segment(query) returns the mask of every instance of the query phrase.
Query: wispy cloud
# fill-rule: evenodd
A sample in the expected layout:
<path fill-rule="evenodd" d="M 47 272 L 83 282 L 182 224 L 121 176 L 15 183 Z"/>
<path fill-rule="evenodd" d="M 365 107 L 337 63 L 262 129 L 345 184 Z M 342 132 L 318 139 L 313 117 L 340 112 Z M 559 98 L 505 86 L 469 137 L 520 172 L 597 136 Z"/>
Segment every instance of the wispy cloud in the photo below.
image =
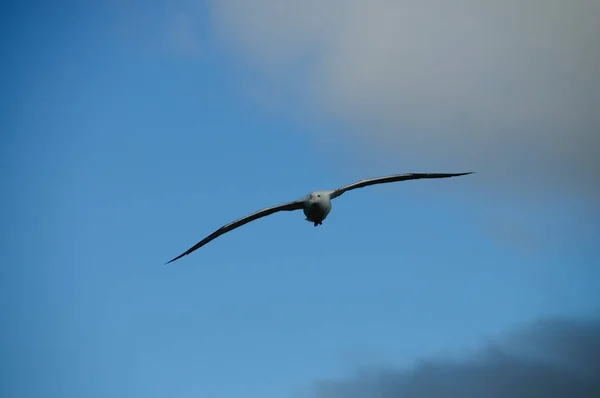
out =
<path fill-rule="evenodd" d="M 530 398 L 536 397 L 553 398 L 590 398 L 600 396 L 600 319 L 583 321 L 561 320 L 546 320 L 538 322 L 511 334 L 501 342 L 491 343 L 480 351 L 460 360 L 448 360 L 436 359 L 423 361 L 413 368 L 406 370 L 386 369 L 369 369 L 358 372 L 355 376 L 345 380 L 323 380 L 315 383 L 313 394 L 315 398 L 356 398 L 367 397 L 390 398 L 432 398 L 436 397 L 457 398 L 495 397 Z"/>
<path fill-rule="evenodd" d="M 520 190 L 586 193 L 600 194 L 600 158 L 597 154 L 600 147 L 600 98 L 600 45 L 599 2 L 586 0 L 563 1 L 559 0 L 458 1 L 426 0 L 422 1 L 294 0 L 283 2 L 276 0 L 214 0 L 210 2 L 218 35 L 250 63 L 272 78 L 275 87 L 296 87 L 286 92 L 301 95 L 315 114 L 342 121 L 347 127 L 346 132 L 367 140 L 397 157 L 425 158 L 434 168 L 473 169 L 485 174 L 487 180 Z"/>

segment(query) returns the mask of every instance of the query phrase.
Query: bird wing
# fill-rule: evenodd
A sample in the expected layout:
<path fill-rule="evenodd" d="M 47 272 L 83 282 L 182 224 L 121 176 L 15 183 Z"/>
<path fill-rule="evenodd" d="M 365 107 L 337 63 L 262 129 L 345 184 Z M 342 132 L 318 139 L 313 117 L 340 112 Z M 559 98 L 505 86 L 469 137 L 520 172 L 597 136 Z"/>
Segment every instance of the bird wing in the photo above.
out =
<path fill-rule="evenodd" d="M 330 196 L 331 200 L 340 196 L 344 193 L 351 190 L 377 184 L 395 182 L 415 179 L 434 178 L 445 178 L 466 175 L 474 173 L 472 172 L 467 172 L 463 173 L 409 173 L 365 179 L 355 182 L 334 190 Z"/>
<path fill-rule="evenodd" d="M 223 226 L 193 246 L 185 252 L 167 262 L 166 264 L 170 263 L 184 256 L 189 254 L 208 243 L 214 239 L 232 230 L 252 221 L 272 214 L 281 211 L 289 211 L 301 209 L 303 208 L 303 199 L 294 201 L 274 206 L 265 208 Z"/>

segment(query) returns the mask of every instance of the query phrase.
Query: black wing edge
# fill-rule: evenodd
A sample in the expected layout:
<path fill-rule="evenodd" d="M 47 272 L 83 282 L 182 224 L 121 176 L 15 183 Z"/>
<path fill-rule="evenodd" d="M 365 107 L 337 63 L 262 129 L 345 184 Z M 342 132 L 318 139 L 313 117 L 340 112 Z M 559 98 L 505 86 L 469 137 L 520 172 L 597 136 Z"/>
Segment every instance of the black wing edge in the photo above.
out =
<path fill-rule="evenodd" d="M 464 172 L 460 173 L 405 173 L 380 177 L 369 178 L 357 181 L 337 189 L 331 194 L 332 199 L 340 196 L 347 191 L 372 185 L 383 183 L 402 181 L 416 179 L 439 178 L 446 178 L 473 174 L 476 172 Z"/>
<path fill-rule="evenodd" d="M 225 233 L 230 231 L 252 221 L 280 211 L 287 211 L 298 210 L 302 208 L 302 201 L 298 200 L 296 201 L 288 202 L 283 204 L 269 207 L 260 210 L 229 223 L 221 227 L 200 241 L 183 253 L 167 262 L 163 265 L 169 264 L 189 254 Z"/>

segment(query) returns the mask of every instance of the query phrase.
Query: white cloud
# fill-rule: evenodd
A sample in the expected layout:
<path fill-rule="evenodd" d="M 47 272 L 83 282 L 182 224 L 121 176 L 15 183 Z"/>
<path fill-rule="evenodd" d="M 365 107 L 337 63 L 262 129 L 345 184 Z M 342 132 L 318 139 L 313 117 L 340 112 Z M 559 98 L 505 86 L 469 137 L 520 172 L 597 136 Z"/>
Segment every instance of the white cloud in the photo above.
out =
<path fill-rule="evenodd" d="M 274 86 L 293 87 L 310 106 L 315 113 L 343 121 L 348 127 L 348 132 L 368 140 L 397 156 L 425 156 L 431 161 L 486 173 L 505 182 L 524 183 L 521 187 L 549 187 L 553 186 L 600 194 L 600 71 L 600 2 L 593 0 L 507 0 L 503 1 L 381 0 L 286 0 L 213 0 L 210 4 L 217 33 L 244 56 L 245 60 L 273 79 Z"/>

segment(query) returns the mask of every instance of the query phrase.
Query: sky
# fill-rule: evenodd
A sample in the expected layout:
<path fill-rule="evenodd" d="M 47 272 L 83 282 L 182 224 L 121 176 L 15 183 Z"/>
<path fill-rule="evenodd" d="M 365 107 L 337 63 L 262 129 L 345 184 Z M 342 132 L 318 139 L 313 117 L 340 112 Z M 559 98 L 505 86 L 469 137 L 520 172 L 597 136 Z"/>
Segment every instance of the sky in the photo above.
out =
<path fill-rule="evenodd" d="M 0 166 L 2 187 L 0 267 L 0 392 L 3 397 L 302 397 L 335 398 L 352 390 L 358 396 L 430 398 L 449 387 L 432 375 L 441 368 L 459 380 L 485 380 L 522 388 L 509 396 L 526 397 L 534 391 L 513 374 L 522 366 L 559 397 L 592 391 L 598 370 L 582 354 L 599 345 L 600 287 L 600 235 L 599 92 L 598 3 L 584 0 L 479 2 L 403 1 L 252 1 L 110 1 L 3 2 L 1 17 Z M 367 177 L 408 172 L 457 172 L 476 171 L 471 176 L 380 185 L 348 193 L 333 202 L 333 211 L 317 229 L 299 212 L 280 213 L 243 226 L 168 266 L 164 264 L 222 225 L 261 208 L 298 198 L 315 189 L 331 189 Z M 548 377 L 548 363 L 562 356 L 570 357 L 580 375 L 559 371 L 560 377 Z M 534 344 L 514 342 L 513 333 L 525 333 L 520 341 L 542 343 L 533 363 L 524 360 Z M 479 396 L 481 384 L 464 382 L 456 397 Z"/>

